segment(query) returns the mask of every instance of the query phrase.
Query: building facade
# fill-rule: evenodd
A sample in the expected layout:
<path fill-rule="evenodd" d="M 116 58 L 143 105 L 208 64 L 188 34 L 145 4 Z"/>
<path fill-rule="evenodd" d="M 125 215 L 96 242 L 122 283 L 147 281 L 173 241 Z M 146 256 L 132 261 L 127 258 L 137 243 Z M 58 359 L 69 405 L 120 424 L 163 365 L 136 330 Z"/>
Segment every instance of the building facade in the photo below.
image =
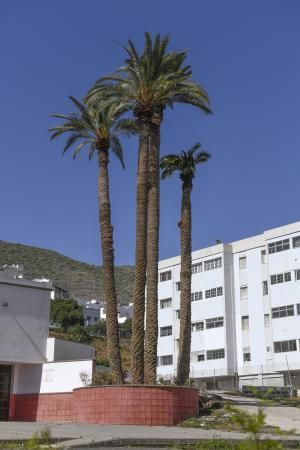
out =
<path fill-rule="evenodd" d="M 191 369 L 190 376 L 202 386 L 208 388 L 226 388 L 245 385 L 294 385 L 300 388 L 300 222 L 266 231 L 260 235 L 227 244 L 221 243 L 192 253 L 192 287 L 191 291 L 192 313 Z M 176 371 L 178 352 L 180 305 L 180 256 L 159 262 L 159 328 L 158 351 L 158 376 L 167 377 L 176 376 Z"/>
<path fill-rule="evenodd" d="M 25 280 L 15 268 L 8 268 L 0 272 L 0 420 L 14 419 L 20 410 L 26 412 L 28 404 L 30 408 L 31 419 L 36 416 L 41 394 L 47 402 L 59 400 L 60 393 L 71 393 L 74 389 L 84 386 L 80 376 L 83 371 L 92 374 L 93 369 L 94 349 L 90 346 L 68 342 L 48 337 L 50 308 L 50 296 L 53 288 L 51 283 L 46 282 L 42 283 Z"/>

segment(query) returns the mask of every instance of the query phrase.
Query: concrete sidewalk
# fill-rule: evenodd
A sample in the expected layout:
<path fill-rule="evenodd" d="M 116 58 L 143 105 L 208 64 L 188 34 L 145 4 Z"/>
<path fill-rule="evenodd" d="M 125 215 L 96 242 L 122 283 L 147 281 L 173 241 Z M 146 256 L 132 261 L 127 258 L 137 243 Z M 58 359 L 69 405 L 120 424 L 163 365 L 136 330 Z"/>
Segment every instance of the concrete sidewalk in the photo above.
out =
<path fill-rule="evenodd" d="M 116 425 L 98 425 L 65 423 L 45 424 L 41 423 L 7 422 L 0 422 L 0 441 L 7 440 L 27 439 L 31 437 L 33 433 L 42 429 L 45 425 L 51 428 L 53 438 L 65 440 L 62 445 L 65 447 L 82 447 L 86 446 L 95 447 L 111 447 L 118 445 L 140 444 L 142 446 L 157 444 L 158 445 L 169 444 L 195 443 L 200 440 L 220 439 L 227 440 L 240 440 L 248 436 L 243 433 L 218 431 L 216 430 L 204 430 L 197 428 L 165 427 L 128 426 Z M 300 442 L 300 436 L 272 436 L 272 438 L 290 442 L 293 443 Z M 263 436 L 270 438 L 270 435 Z"/>
<path fill-rule="evenodd" d="M 287 431 L 294 430 L 295 432 L 300 434 L 300 408 L 289 406 L 276 405 L 276 404 L 268 406 L 260 405 L 261 401 L 256 398 L 251 398 L 242 396 L 226 395 L 221 393 L 221 395 L 225 400 L 229 400 L 233 402 L 233 406 L 235 406 L 246 411 L 247 412 L 252 414 L 257 412 L 259 408 L 263 409 L 263 410 L 266 415 L 266 424 L 271 426 L 280 427 L 282 430 Z"/>

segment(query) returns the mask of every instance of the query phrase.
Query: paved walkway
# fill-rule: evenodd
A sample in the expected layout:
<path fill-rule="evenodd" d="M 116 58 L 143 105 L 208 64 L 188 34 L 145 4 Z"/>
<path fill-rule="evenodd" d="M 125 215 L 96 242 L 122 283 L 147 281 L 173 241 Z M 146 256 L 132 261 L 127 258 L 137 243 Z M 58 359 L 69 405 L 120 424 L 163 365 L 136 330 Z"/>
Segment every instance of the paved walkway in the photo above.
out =
<path fill-rule="evenodd" d="M 118 443 L 125 446 L 130 442 L 132 443 L 145 445 L 155 443 L 160 444 L 172 441 L 172 443 L 194 443 L 199 440 L 208 440 L 213 438 L 217 438 L 227 440 L 245 439 L 245 433 L 227 432 L 212 430 L 205 430 L 194 428 L 133 426 L 76 424 L 58 423 L 52 424 L 14 422 L 0 422 L 0 440 L 6 440 L 25 439 L 31 437 L 33 433 L 39 431 L 45 424 L 51 428 L 53 438 L 62 439 L 67 439 L 64 443 L 64 447 L 80 447 L 85 445 L 94 446 L 108 447 Z M 286 440 L 290 439 L 294 441 L 300 439 L 292 436 L 291 438 L 283 438 Z"/>
<path fill-rule="evenodd" d="M 251 413 L 256 413 L 259 407 L 261 407 L 266 415 L 266 424 L 272 426 L 279 426 L 282 430 L 286 431 L 293 430 L 297 433 L 300 433 L 300 408 L 285 406 L 276 405 L 272 406 L 260 406 L 259 399 L 240 396 L 235 396 L 225 395 L 221 394 L 223 398 L 233 401 L 234 405 L 239 408 L 243 409 Z"/>
<path fill-rule="evenodd" d="M 32 434 L 42 429 L 45 425 L 51 428 L 52 437 L 60 440 L 64 440 L 64 447 L 80 447 L 84 446 L 109 448 L 109 447 L 117 444 L 126 446 L 129 443 L 139 444 L 144 447 L 151 444 L 161 444 L 171 442 L 175 444 L 190 443 L 195 443 L 200 440 L 207 440 L 215 438 L 226 440 L 237 440 L 244 439 L 246 435 L 242 433 L 213 430 L 205 430 L 197 428 L 132 426 L 112 425 L 103 425 L 60 423 L 51 424 L 20 422 L 0 422 L 0 440 L 7 440 L 26 439 L 30 438 Z M 293 429 L 300 434 L 300 408 L 277 406 L 268 406 L 263 408 L 266 414 L 266 422 L 268 425 L 277 426 L 286 431 Z M 235 406 L 242 408 L 250 412 L 257 412 L 260 403 L 257 399 L 240 396 L 221 395 L 225 398 L 234 402 Z M 300 436 L 283 437 L 278 436 L 274 438 L 300 442 Z"/>

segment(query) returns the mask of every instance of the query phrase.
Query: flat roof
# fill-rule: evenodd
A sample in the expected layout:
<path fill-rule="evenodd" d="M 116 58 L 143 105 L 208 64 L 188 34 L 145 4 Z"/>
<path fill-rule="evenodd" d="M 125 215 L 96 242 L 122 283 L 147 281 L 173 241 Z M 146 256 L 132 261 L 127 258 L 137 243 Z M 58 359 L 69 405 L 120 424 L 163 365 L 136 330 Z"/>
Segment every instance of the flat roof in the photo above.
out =
<path fill-rule="evenodd" d="M 53 288 L 52 282 L 47 282 L 43 283 L 27 280 L 23 278 L 15 278 L 3 275 L 0 271 L 0 284 L 12 285 L 16 286 L 20 286 L 28 288 L 32 288 L 36 289 L 47 290 L 51 291 Z"/>
<path fill-rule="evenodd" d="M 253 248 L 265 246 L 266 241 L 287 235 L 300 232 L 300 221 L 296 222 L 264 231 L 260 234 L 249 237 L 228 243 L 217 243 L 212 245 L 192 252 L 192 261 L 206 257 L 212 257 L 217 254 L 229 251 L 233 253 L 237 253 L 252 249 Z M 176 256 L 159 261 L 159 270 L 180 264 L 181 259 L 180 254 Z"/>

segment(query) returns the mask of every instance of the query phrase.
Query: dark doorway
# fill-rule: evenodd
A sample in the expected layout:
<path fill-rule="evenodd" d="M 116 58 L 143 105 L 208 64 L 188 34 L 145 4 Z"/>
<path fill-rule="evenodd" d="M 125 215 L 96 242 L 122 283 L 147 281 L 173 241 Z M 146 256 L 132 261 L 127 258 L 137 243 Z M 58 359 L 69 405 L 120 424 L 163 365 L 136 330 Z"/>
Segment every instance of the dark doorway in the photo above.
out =
<path fill-rule="evenodd" d="M 0 421 L 7 421 L 9 416 L 10 391 L 11 383 L 11 379 L 12 367 L 10 366 L 4 365 L 0 365 Z"/>

